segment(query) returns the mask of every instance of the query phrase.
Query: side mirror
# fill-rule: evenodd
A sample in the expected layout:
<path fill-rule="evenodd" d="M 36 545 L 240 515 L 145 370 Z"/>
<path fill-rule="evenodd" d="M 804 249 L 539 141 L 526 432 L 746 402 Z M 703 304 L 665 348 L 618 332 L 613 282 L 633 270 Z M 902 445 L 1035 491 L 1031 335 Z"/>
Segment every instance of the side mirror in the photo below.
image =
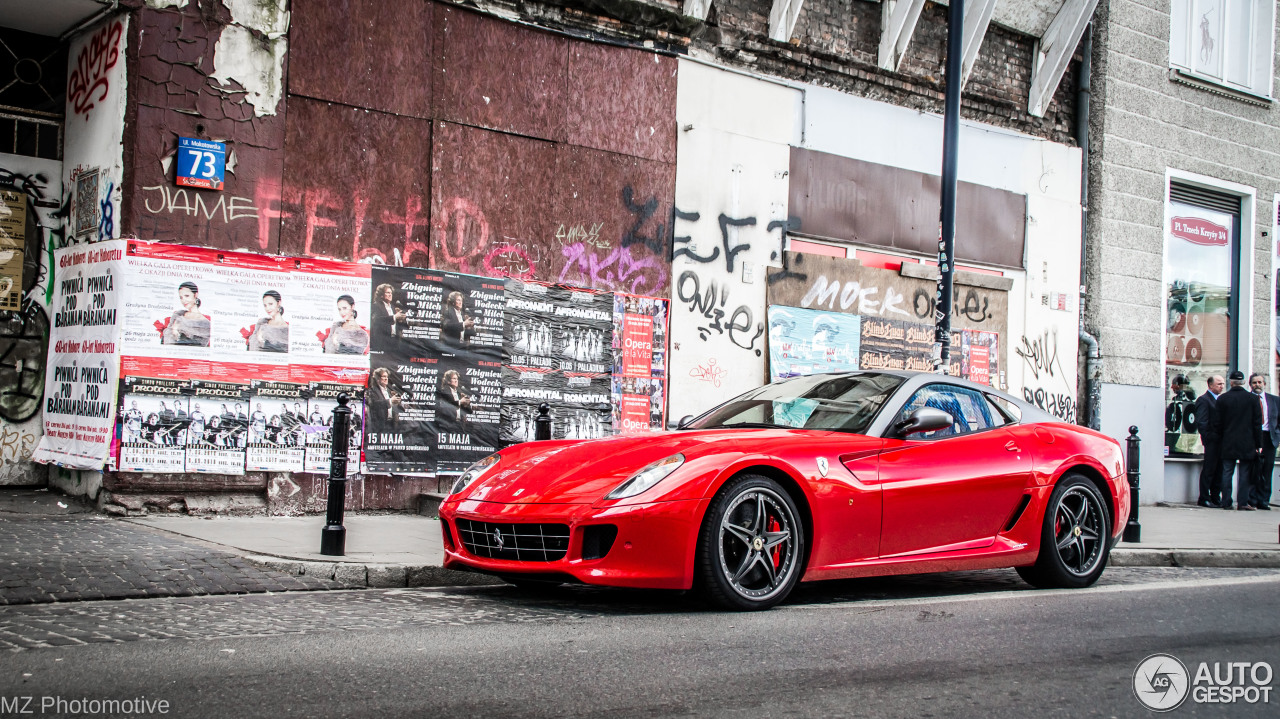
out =
<path fill-rule="evenodd" d="M 695 419 L 695 415 L 689 414 L 680 419 L 677 425 L 677 429 L 684 429 Z"/>
<path fill-rule="evenodd" d="M 947 412 L 931 407 L 920 407 L 905 419 L 896 424 L 893 429 L 894 435 L 900 437 L 904 437 L 912 433 L 933 431 L 950 427 L 954 422 L 953 417 Z"/>

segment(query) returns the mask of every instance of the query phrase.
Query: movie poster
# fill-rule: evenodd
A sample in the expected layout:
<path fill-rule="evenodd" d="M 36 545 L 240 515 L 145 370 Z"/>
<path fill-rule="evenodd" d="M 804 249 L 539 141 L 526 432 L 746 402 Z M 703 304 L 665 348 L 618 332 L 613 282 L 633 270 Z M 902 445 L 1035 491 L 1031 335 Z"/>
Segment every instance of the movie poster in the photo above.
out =
<path fill-rule="evenodd" d="M 340 383 L 317 382 L 310 385 L 307 406 L 308 414 L 302 427 L 305 437 L 305 472 L 329 475 L 331 465 L 332 435 L 334 411 L 339 405 L 338 396 L 344 392 L 350 397 L 347 406 L 352 410 L 348 426 L 347 477 L 356 474 L 360 469 L 360 461 L 364 435 L 362 430 L 363 420 L 362 388 Z"/>
<path fill-rule="evenodd" d="M 366 394 L 368 405 L 366 464 L 369 472 L 422 473 L 455 473 L 498 448 L 500 411 L 504 297 L 502 281 L 448 272 L 379 266 L 372 269 L 371 335 L 371 370 Z"/>
<path fill-rule="evenodd" d="M 248 407 L 252 389 L 249 384 L 213 381 L 199 379 L 191 381 L 191 395 L 187 429 L 185 472 L 236 475 L 245 474 L 248 433 Z"/>
<path fill-rule="evenodd" d="M 101 470 L 109 459 L 115 427 L 116 399 L 120 374 L 120 337 L 122 322 L 121 306 L 128 291 L 124 275 L 125 242 L 109 241 L 90 245 L 74 245 L 55 251 L 52 260 L 49 346 L 45 374 L 43 413 L 43 434 L 33 454 L 33 460 L 78 469 Z"/>
<path fill-rule="evenodd" d="M 300 428 L 305 421 L 306 385 L 255 379 L 251 384 L 251 395 L 248 422 L 248 435 L 246 453 L 246 470 L 251 471 L 302 472 L 304 467 L 305 434 Z"/>
<path fill-rule="evenodd" d="M 668 300 L 633 295 L 615 294 L 614 301 L 612 351 L 612 421 L 615 432 L 626 433 L 663 428 L 665 421 L 666 371 L 666 334 L 668 310 Z"/>
<path fill-rule="evenodd" d="M 147 378 L 125 376 L 121 384 L 119 412 L 120 440 L 118 455 L 118 470 L 124 472 L 183 473 L 185 466 L 185 455 L 189 420 L 190 382 L 185 380 Z"/>
<path fill-rule="evenodd" d="M 860 353 L 863 346 L 863 328 L 868 320 L 857 315 L 774 305 L 767 307 L 769 334 L 769 368 L 771 381 L 819 373 L 855 370 L 860 367 Z"/>
<path fill-rule="evenodd" d="M 961 343 L 960 376 L 976 383 L 1003 389 L 1004 384 L 999 365 L 999 348 L 997 332 L 970 330 L 963 330 L 959 333 Z"/>
<path fill-rule="evenodd" d="M 613 353 L 613 294 L 571 287 L 530 282 L 510 278 L 506 281 L 507 291 L 501 413 L 503 446 L 534 439 L 539 405 L 545 402 L 551 407 L 553 439 L 591 439 L 613 434 L 611 401 Z"/>

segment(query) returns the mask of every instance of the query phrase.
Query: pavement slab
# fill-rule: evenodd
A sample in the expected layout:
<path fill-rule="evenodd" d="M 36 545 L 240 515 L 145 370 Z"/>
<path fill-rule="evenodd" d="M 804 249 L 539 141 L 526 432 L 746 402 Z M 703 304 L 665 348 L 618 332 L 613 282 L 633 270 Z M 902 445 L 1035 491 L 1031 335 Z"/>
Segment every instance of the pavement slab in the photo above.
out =
<path fill-rule="evenodd" d="M 21 604 L 113 599 L 298 591 L 342 588 L 350 586 L 327 577 L 299 576 L 254 564 L 237 553 L 167 533 L 86 513 L 19 515 L 0 511 L 0 604 Z"/>

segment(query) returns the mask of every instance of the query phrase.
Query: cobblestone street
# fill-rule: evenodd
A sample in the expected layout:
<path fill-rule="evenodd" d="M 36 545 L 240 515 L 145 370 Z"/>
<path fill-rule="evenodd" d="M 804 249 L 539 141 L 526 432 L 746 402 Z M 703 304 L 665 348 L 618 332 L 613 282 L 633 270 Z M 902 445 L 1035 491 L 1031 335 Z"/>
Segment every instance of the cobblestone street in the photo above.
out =
<path fill-rule="evenodd" d="M 342 583 L 303 576 L 293 576 L 257 567 L 236 555 L 165 533 L 87 513 L 70 513 L 59 516 L 0 514 L 0 605 L 111 599 L 257 593 L 342 588 Z"/>

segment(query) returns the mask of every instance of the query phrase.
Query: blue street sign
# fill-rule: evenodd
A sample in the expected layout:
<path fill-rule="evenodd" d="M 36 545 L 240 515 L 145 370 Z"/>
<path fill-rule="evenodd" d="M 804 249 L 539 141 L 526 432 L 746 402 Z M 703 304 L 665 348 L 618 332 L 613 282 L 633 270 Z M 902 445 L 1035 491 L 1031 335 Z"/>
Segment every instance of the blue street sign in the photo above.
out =
<path fill-rule="evenodd" d="M 225 143 L 182 137 L 180 141 L 177 156 L 176 185 L 217 190 L 223 190 L 224 179 L 226 147 Z"/>

